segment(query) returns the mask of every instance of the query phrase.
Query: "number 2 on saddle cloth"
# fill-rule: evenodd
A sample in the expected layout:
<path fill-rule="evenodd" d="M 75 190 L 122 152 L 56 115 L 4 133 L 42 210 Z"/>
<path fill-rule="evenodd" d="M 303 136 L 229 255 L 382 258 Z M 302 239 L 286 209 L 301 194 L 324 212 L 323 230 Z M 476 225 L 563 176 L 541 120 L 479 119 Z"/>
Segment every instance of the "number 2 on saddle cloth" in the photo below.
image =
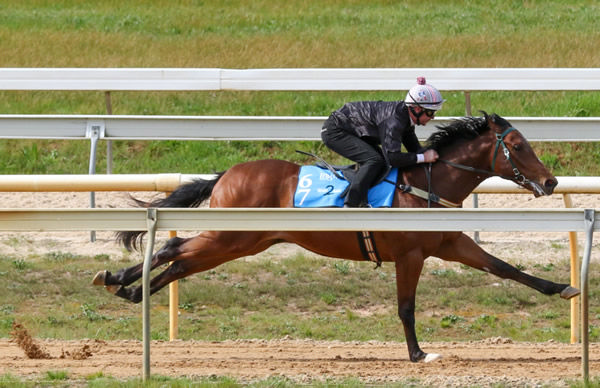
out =
<path fill-rule="evenodd" d="M 336 207 L 343 207 L 344 197 L 345 192 L 349 184 L 347 180 L 338 178 L 343 174 L 340 172 L 335 174 L 327 169 L 316 166 L 302 166 L 299 173 L 298 184 L 294 196 L 294 207 L 301 208 Z M 398 168 L 393 168 L 385 179 L 375 186 L 370 189 L 368 193 L 368 202 L 371 207 L 391 207 L 398 173 Z"/>

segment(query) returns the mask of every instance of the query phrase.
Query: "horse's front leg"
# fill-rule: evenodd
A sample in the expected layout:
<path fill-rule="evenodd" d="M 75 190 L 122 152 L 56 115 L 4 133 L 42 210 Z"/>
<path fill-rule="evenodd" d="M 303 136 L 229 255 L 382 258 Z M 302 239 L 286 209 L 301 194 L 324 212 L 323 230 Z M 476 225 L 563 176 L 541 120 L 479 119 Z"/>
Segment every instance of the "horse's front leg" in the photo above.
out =
<path fill-rule="evenodd" d="M 547 295 L 551 295 L 559 293 L 562 298 L 569 299 L 575 296 L 579 295 L 580 291 L 568 284 L 560 284 L 524 273 L 513 266 L 497 258 L 486 252 L 480 247 L 469 237 L 463 233 L 459 233 L 444 241 L 437 252 L 432 255 L 448 261 L 456 261 L 477 269 L 491 273 L 499 277 L 516 281 Z"/>
<path fill-rule="evenodd" d="M 429 362 L 441 357 L 437 354 L 428 354 L 422 351 L 417 340 L 415 328 L 415 302 L 416 290 L 423 266 L 424 260 L 423 256 L 421 252 L 413 251 L 395 261 L 398 308 L 398 314 L 403 324 L 410 360 L 414 362 L 424 361 Z"/>

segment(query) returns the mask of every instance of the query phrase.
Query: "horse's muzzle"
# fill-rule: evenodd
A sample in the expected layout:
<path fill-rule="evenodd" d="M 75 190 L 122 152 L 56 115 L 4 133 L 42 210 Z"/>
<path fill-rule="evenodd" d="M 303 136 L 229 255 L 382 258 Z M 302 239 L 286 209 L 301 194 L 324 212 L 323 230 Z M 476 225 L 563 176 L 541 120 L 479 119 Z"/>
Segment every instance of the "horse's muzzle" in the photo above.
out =
<path fill-rule="evenodd" d="M 542 185 L 532 181 L 530 182 L 533 193 L 536 198 L 542 196 L 548 196 L 552 194 L 554 190 L 558 183 L 555 178 L 549 178 L 544 181 Z"/>
<path fill-rule="evenodd" d="M 550 178 L 552 179 L 546 179 L 546 181 L 544 183 L 544 190 L 546 194 L 546 195 L 550 195 L 553 193 L 554 189 L 558 184 L 558 182 L 556 179 Z"/>

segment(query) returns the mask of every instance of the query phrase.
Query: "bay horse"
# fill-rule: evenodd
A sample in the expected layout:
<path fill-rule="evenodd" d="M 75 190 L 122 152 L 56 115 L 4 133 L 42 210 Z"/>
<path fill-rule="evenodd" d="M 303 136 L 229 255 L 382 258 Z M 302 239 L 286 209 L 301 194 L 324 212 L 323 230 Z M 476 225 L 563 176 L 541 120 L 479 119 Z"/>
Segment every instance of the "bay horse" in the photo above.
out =
<path fill-rule="evenodd" d="M 533 192 L 534 196 L 551 195 L 558 181 L 540 161 L 523 135 L 502 117 L 482 112 L 484 117 L 464 117 L 439 127 L 427 140 L 428 145 L 439 153 L 441 159 L 427 168 L 422 165 L 411 167 L 399 172 L 397 181 L 416 189 L 412 191 L 396 189 L 392 206 L 412 208 L 453 204 L 458 207 L 475 187 L 491 175 L 501 176 L 511 180 Z M 410 360 L 427 362 L 437 359 L 441 355 L 424 353 L 419 346 L 415 330 L 415 293 L 425 259 L 431 256 L 460 263 L 495 275 L 501 278 L 514 280 L 547 295 L 559 294 L 564 300 L 579 295 L 579 290 L 566 284 L 557 283 L 527 274 L 486 252 L 463 232 L 423 232 L 399 231 L 371 233 L 382 261 L 395 263 L 398 307 L 398 313 L 403 325 Z M 192 238 L 173 237 L 152 256 L 151 269 L 170 262 L 174 262 L 151 280 L 151 293 L 155 293 L 171 282 L 215 267 L 238 258 L 259 253 L 274 244 L 282 242 L 294 243 L 320 255 L 357 261 L 364 260 L 355 232 L 305 231 L 204 231 Z M 167 197 L 148 202 L 136 201 L 140 207 L 195 207 L 210 198 L 210 207 L 292 207 L 300 166 L 286 161 L 276 160 L 258 160 L 235 165 L 211 180 L 200 179 L 180 186 Z M 94 277 L 93 284 L 105 286 L 108 291 L 135 303 L 142 301 L 142 285 L 128 287 L 142 276 L 143 263 L 115 272 L 101 271 Z M 140 246 L 144 231 L 118 232 L 117 239 L 130 250 Z M 421 197 L 413 194 L 418 191 L 428 193 L 432 191 L 444 201 L 432 201 L 430 196 Z"/>

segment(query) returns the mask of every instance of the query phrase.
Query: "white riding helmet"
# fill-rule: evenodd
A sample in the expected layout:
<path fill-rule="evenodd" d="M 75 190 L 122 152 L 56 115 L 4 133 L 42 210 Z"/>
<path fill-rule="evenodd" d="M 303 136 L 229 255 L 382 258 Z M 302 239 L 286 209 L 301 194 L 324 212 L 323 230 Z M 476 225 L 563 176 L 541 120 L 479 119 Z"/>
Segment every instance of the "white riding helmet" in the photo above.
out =
<path fill-rule="evenodd" d="M 431 85 L 426 83 L 425 77 L 417 77 L 417 85 L 414 86 L 409 90 L 405 99 L 405 103 L 409 105 L 414 105 L 421 106 L 422 108 L 436 111 L 441 109 L 444 101 L 438 89 Z"/>

